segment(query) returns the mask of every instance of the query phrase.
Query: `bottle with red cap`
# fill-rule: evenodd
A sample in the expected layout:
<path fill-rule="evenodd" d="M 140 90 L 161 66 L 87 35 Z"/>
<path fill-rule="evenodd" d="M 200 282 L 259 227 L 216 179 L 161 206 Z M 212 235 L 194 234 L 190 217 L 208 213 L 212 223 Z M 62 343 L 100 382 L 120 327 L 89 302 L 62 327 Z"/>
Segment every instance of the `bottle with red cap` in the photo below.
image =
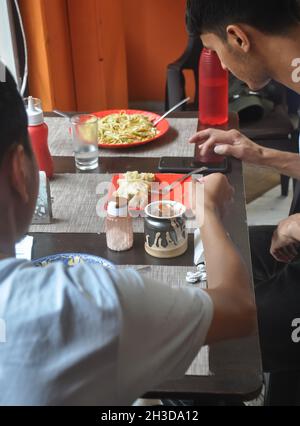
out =
<path fill-rule="evenodd" d="M 214 51 L 204 48 L 200 57 L 199 72 L 199 119 L 202 124 L 211 126 L 222 125 L 228 122 L 229 115 L 228 98 L 228 71 L 223 69 L 219 57 Z"/>
<path fill-rule="evenodd" d="M 50 153 L 48 143 L 48 127 L 44 120 L 44 116 L 40 100 L 32 97 L 28 97 L 30 98 L 25 99 L 25 104 L 27 112 L 28 120 L 28 131 L 31 141 L 32 146 L 40 171 L 44 171 L 49 179 L 52 178 L 54 173 L 53 160 Z"/>

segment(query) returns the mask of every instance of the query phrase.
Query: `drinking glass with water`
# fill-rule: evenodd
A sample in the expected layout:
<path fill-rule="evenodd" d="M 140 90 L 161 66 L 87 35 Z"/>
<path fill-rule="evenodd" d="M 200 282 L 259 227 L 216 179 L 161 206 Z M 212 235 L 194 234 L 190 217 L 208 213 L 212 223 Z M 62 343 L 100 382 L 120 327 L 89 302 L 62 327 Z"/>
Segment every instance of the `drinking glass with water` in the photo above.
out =
<path fill-rule="evenodd" d="M 72 135 L 75 158 L 76 167 L 80 170 L 84 171 L 93 170 L 97 168 L 99 159 L 98 142 L 98 117 L 91 115 L 81 114 L 75 116 L 71 118 L 72 131 Z"/>

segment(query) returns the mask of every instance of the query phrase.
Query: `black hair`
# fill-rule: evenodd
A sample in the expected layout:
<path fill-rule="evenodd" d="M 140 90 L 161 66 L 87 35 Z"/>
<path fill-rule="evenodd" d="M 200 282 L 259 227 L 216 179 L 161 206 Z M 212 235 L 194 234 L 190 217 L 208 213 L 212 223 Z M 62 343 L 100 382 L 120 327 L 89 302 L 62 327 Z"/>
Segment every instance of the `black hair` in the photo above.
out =
<path fill-rule="evenodd" d="M 187 0 L 187 26 L 190 33 L 196 35 L 210 32 L 215 34 L 226 40 L 227 38 L 226 29 L 228 25 L 235 24 L 247 24 L 267 34 L 278 35 L 284 35 L 294 26 L 300 23 L 300 0 Z"/>
<path fill-rule="evenodd" d="M 28 121 L 24 103 L 18 91 L 15 81 L 10 73 L 3 63 L 0 62 L 0 164 L 9 148 L 15 144 L 20 144 L 24 146 L 25 152 L 30 156 L 32 152 L 28 134 Z"/>

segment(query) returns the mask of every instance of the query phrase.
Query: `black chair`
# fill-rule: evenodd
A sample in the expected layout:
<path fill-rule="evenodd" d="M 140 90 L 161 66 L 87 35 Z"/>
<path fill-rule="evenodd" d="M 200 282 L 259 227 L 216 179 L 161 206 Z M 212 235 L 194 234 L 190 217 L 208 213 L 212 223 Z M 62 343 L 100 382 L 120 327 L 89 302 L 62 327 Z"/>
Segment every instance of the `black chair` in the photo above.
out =
<path fill-rule="evenodd" d="M 287 92 L 285 88 L 277 83 L 274 83 L 268 87 L 268 94 L 274 102 L 275 106 L 273 111 L 267 114 L 262 118 L 253 122 L 241 122 L 241 131 L 250 138 L 260 145 L 275 149 L 291 152 L 298 152 L 298 135 L 288 114 Z M 193 103 L 181 108 L 182 111 L 189 109 L 194 111 L 198 111 L 199 97 L 199 73 L 198 69 L 200 56 L 203 46 L 199 35 L 189 35 L 188 44 L 186 49 L 182 56 L 176 61 L 168 65 L 165 106 L 166 111 L 186 97 L 184 70 L 192 70 L 194 74 L 196 91 Z M 289 186 L 289 177 L 281 176 L 282 195 L 287 197 Z"/>
<path fill-rule="evenodd" d="M 199 87 L 199 76 L 198 67 L 201 53 L 203 46 L 199 36 L 189 35 L 188 44 L 186 49 L 182 56 L 176 61 L 168 66 L 167 73 L 167 81 L 165 107 L 166 111 L 170 109 L 173 106 L 179 103 L 182 99 L 186 98 L 185 83 L 184 70 L 192 70 L 194 74 L 196 91 L 194 102 L 190 107 L 195 110 L 198 110 Z M 181 107 L 181 112 L 187 109 L 186 105 Z"/>

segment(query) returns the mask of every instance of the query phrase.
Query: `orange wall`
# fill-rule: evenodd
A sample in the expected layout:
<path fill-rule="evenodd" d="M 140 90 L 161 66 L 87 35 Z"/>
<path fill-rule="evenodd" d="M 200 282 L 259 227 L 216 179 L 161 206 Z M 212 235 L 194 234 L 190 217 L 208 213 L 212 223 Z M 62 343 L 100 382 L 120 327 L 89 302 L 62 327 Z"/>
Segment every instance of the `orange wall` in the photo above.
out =
<path fill-rule="evenodd" d="M 43 108 L 46 110 L 51 110 L 56 107 L 65 110 L 76 110 L 76 99 L 74 89 L 74 85 L 72 71 L 72 57 L 70 49 L 70 41 L 68 27 L 68 14 L 65 0 L 19 0 L 21 11 L 26 33 L 29 53 L 29 80 L 30 94 L 36 97 L 40 97 L 43 102 Z"/>
<path fill-rule="evenodd" d="M 184 51 L 187 40 L 185 28 L 185 8 L 186 0 L 20 0 L 21 8 L 28 40 L 29 52 L 30 91 L 32 95 L 42 98 L 45 110 L 54 109 L 88 111 L 119 107 L 124 109 L 130 101 L 164 101 L 167 65 L 177 59 Z"/>
<path fill-rule="evenodd" d="M 128 104 L 128 95 L 126 61 L 123 22 L 121 11 L 121 0 L 68 0 L 69 15 L 75 84 L 78 109 L 82 111 L 99 111 L 103 109 L 126 108 Z"/>
<path fill-rule="evenodd" d="M 42 98 L 44 110 L 60 109 L 68 111 L 97 111 L 105 109 L 120 107 L 124 108 L 128 105 L 127 75 L 123 24 L 120 0 L 20 0 L 21 10 L 26 32 L 29 52 L 29 80 L 30 94 Z"/>
<path fill-rule="evenodd" d="M 158 100 L 164 100 L 165 95 L 166 73 L 167 65 L 180 57 L 186 47 L 187 41 L 187 35 L 185 27 L 185 12 L 186 0 L 122 0 L 127 56 L 129 99 L 133 101 Z"/>

